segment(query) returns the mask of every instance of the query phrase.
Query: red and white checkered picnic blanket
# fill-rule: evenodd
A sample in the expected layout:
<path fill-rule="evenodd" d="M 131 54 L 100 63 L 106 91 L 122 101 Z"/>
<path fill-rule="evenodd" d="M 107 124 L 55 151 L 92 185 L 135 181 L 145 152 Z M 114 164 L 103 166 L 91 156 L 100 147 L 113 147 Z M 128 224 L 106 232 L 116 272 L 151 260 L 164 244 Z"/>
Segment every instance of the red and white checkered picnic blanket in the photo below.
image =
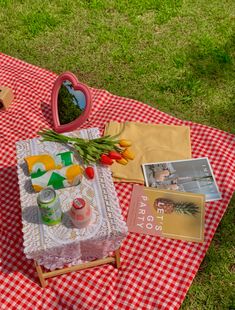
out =
<path fill-rule="evenodd" d="M 23 246 L 21 226 L 21 214 L 16 165 L 16 156 L 15 141 L 33 138 L 41 127 L 48 127 L 52 125 L 50 110 L 50 98 L 52 86 L 56 78 L 55 74 L 0 53 L 0 85 L 12 87 L 15 97 L 14 102 L 8 110 L 0 112 L 0 181 L 1 187 L 0 200 L 2 224 L 1 231 L 2 258 L 0 280 L 2 296 L 2 309 L 117 309 L 178 309 L 181 304 L 207 250 L 217 227 L 224 213 L 235 188 L 235 137 L 231 134 L 216 129 L 186 121 L 182 121 L 149 106 L 131 99 L 124 98 L 113 95 L 104 90 L 91 89 L 93 97 L 93 109 L 89 124 L 82 127 L 99 127 L 103 131 L 105 123 L 111 120 L 122 121 L 138 121 L 156 124 L 160 123 L 191 126 L 192 157 L 208 157 L 212 166 L 223 200 L 207 203 L 206 210 L 205 243 L 201 244 L 132 233 L 130 233 L 121 246 L 121 257 L 122 263 L 119 271 L 111 265 L 106 265 L 95 268 L 63 275 L 49 279 L 47 288 L 43 289 L 39 286 L 33 262 L 27 259 L 23 253 Z M 126 220 L 132 186 L 132 184 L 115 184 L 119 197 L 123 215 Z"/>

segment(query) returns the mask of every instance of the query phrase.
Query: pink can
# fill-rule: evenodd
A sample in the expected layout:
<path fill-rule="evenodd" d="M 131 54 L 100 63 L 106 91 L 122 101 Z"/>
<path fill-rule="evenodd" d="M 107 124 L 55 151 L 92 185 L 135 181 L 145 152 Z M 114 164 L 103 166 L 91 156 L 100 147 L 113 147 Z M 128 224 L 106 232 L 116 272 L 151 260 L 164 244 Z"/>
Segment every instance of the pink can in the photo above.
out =
<path fill-rule="evenodd" d="M 73 201 L 72 206 L 70 210 L 70 215 L 73 223 L 76 228 L 82 228 L 86 227 L 89 223 L 91 218 L 91 209 L 90 205 L 87 204 L 84 199 L 80 198 L 75 198 Z"/>

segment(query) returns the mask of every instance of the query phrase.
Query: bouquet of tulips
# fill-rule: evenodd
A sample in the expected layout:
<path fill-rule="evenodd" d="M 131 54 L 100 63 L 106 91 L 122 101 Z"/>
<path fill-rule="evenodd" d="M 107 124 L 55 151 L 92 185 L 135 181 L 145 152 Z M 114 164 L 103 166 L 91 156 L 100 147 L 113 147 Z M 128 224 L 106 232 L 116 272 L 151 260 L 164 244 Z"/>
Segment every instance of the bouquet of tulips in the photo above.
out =
<path fill-rule="evenodd" d="M 128 163 L 128 160 L 134 160 L 134 153 L 130 150 L 131 141 L 124 139 L 117 139 L 118 135 L 116 136 L 109 136 L 109 135 L 97 138 L 91 140 L 74 137 L 70 137 L 62 134 L 59 134 L 52 130 L 43 130 L 37 134 L 42 135 L 43 141 L 47 141 L 58 142 L 67 144 L 80 154 L 79 155 L 83 161 L 84 165 L 86 165 L 85 171 L 87 176 L 92 179 L 94 176 L 94 172 L 93 168 L 88 166 L 91 163 L 100 163 L 106 165 L 112 165 L 115 161 L 120 164 L 125 165 Z"/>

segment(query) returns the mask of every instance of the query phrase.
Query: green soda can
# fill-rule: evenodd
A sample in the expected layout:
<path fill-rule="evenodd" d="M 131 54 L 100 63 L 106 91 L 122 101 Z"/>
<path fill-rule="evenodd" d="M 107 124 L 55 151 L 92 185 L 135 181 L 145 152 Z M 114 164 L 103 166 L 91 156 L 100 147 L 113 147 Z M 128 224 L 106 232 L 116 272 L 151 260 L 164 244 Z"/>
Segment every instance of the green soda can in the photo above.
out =
<path fill-rule="evenodd" d="M 40 210 L 42 222 L 47 225 L 52 226 L 61 223 L 62 216 L 62 212 L 59 198 L 54 189 L 48 187 L 40 191 L 40 192 L 37 197 L 37 202 Z"/>

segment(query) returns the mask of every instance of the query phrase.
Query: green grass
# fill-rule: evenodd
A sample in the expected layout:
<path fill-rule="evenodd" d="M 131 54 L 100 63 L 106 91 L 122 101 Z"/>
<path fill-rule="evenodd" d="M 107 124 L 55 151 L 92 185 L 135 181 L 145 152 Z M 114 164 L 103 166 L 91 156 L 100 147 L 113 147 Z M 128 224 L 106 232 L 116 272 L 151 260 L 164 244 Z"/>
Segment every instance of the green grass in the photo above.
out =
<path fill-rule="evenodd" d="M 58 73 L 68 70 L 74 72 L 82 82 L 97 88 L 104 88 L 115 94 L 139 100 L 177 117 L 205 124 L 235 133 L 235 0 L 192 1 L 188 0 L 118 0 L 98 0 L 76 1 L 72 0 L 32 1 L 28 0 L 22 1 L 0 0 L 0 13 L 1 29 L 0 33 L 1 51 L 5 53 Z M 185 299 L 182 309 L 235 309 L 232 284 L 234 280 L 233 253 L 232 245 L 234 230 L 232 223 L 234 216 L 233 208 L 235 204 L 233 200 L 219 227 L 203 263 Z"/>

